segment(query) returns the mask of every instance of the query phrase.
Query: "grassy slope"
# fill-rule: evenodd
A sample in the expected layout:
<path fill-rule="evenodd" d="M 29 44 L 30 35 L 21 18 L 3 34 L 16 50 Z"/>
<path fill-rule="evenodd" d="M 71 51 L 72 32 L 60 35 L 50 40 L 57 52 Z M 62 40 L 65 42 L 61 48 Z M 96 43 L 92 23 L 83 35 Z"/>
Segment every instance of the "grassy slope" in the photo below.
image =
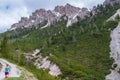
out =
<path fill-rule="evenodd" d="M 72 78 L 76 78 L 79 80 L 91 80 L 95 79 L 100 80 L 104 80 L 106 74 L 108 74 L 112 62 L 109 58 L 109 53 L 110 31 L 108 31 L 108 27 L 105 27 L 104 24 L 107 19 L 112 15 L 116 12 L 115 11 L 120 7 L 118 6 L 114 6 L 116 7 L 111 7 L 103 8 L 99 7 L 102 11 L 102 12 L 98 14 L 91 19 L 87 18 L 87 19 L 77 23 L 78 24 L 74 24 L 72 27 L 68 28 L 65 27 L 65 21 L 58 23 L 55 25 L 49 28 L 43 29 L 42 30 L 38 29 L 37 30 L 33 29 L 32 30 L 24 29 L 26 31 L 20 30 L 11 32 L 7 32 L 11 34 L 8 35 L 18 35 L 11 38 L 10 37 L 10 41 L 9 45 L 12 47 L 11 51 L 15 51 L 13 49 L 19 48 L 20 49 L 23 51 L 31 51 L 35 49 L 36 48 L 41 48 L 42 46 L 42 55 L 45 56 L 50 54 L 48 53 L 52 53 L 54 56 L 53 55 L 50 59 L 59 65 L 62 70 L 63 74 L 63 75 L 60 76 L 63 77 L 67 76 L 72 80 L 74 79 Z M 44 79 L 45 77 L 45 75 L 42 76 L 38 78 L 40 79 L 40 78 Z M 23 33 L 25 34 L 21 34 L 21 32 Z M 25 33 L 23 32 L 28 31 Z M 36 69 L 34 72 L 37 71 Z M 60 34 L 59 32 L 60 30 Z"/>

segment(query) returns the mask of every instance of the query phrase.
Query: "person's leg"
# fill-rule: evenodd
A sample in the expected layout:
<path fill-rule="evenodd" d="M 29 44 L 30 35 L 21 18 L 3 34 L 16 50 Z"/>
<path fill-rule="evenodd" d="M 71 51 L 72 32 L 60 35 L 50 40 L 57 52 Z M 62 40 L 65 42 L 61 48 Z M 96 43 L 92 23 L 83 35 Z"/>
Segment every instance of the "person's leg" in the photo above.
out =
<path fill-rule="evenodd" d="M 6 75 L 6 78 L 8 78 L 8 75 Z"/>
<path fill-rule="evenodd" d="M 5 78 L 7 78 L 7 75 L 5 71 Z"/>
<path fill-rule="evenodd" d="M 5 78 L 8 78 L 8 72 L 5 72 Z"/>
<path fill-rule="evenodd" d="M 7 77 L 9 78 L 9 73 L 8 71 Z"/>

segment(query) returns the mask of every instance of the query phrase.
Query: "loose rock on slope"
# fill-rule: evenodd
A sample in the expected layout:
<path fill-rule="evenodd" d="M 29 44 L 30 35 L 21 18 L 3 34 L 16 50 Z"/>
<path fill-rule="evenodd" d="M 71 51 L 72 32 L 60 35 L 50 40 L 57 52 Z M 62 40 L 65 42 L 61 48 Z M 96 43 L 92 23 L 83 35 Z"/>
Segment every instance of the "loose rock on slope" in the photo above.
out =
<path fill-rule="evenodd" d="M 110 57 L 114 59 L 114 62 L 112 66 L 111 73 L 110 74 L 106 76 L 106 80 L 120 80 L 120 21 L 118 25 L 112 32 L 111 30 L 111 39 L 110 46 L 111 52 L 110 53 Z M 115 18 L 118 14 L 120 17 L 120 9 L 118 10 L 117 11 L 111 18 L 108 19 L 111 20 L 115 20 Z"/>

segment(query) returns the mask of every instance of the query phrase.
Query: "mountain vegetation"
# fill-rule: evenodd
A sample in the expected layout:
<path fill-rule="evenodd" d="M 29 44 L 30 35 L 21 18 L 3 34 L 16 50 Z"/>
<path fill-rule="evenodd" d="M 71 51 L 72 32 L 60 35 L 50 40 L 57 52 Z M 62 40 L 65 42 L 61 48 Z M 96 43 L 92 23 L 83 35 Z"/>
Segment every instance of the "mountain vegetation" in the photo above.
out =
<path fill-rule="evenodd" d="M 110 42 L 110 32 L 117 26 L 119 18 L 119 15 L 118 18 L 117 16 L 115 21 L 107 21 L 109 17 L 111 17 L 116 11 L 116 10 L 120 8 L 119 4 L 114 5 L 116 6 L 108 5 L 105 7 L 101 6 L 103 5 L 98 5 L 97 8 L 100 11 L 95 15 L 91 15 L 91 17 L 87 17 L 84 19 L 80 19 L 80 17 L 78 17 L 78 22 L 69 27 L 66 27 L 66 25 L 67 21 L 63 19 L 61 21 L 57 22 L 50 26 L 46 28 L 42 29 L 36 26 L 34 26 L 30 28 L 26 28 L 22 29 L 23 28 L 17 28 L 16 30 L 8 31 L 4 34 L 4 33 L 0 35 L 1 39 L 1 51 L 0 53 L 2 57 L 8 58 L 13 61 L 24 67 L 28 70 L 32 72 L 39 80 L 62 80 L 66 78 L 66 79 L 71 80 L 104 80 L 106 75 L 110 73 L 109 69 L 111 68 L 112 63 L 112 59 L 109 58 L 109 54 L 110 50 L 109 46 Z M 57 77 L 52 77 L 54 76 L 49 75 L 47 70 L 37 69 L 33 66 L 32 61 L 30 63 L 26 62 L 24 52 L 29 53 L 27 52 L 31 52 L 36 49 L 41 49 L 42 56 L 48 56 L 51 54 L 54 56 L 50 56 L 50 60 L 57 64 L 60 68 L 62 70 L 62 74 Z"/>

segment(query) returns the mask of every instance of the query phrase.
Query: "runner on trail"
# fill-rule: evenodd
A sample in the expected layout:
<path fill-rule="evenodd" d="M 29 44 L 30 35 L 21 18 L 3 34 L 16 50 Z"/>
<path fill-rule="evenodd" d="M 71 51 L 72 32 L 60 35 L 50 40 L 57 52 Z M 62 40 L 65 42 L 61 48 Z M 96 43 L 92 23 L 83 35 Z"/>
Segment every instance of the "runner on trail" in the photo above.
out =
<path fill-rule="evenodd" d="M 10 65 L 6 64 L 5 71 L 5 78 L 8 78 L 9 76 L 10 68 L 9 70 L 9 66 Z"/>

